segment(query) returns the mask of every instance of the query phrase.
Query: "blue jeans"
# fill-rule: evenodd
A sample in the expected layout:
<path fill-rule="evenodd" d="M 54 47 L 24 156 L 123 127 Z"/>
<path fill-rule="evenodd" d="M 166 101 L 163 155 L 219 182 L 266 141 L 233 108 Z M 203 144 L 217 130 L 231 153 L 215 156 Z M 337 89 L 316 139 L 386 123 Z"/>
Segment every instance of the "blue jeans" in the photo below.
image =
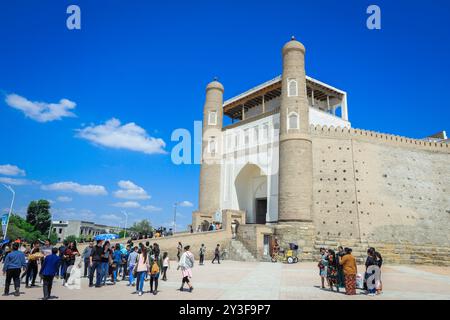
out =
<path fill-rule="evenodd" d="M 134 265 L 130 265 L 128 268 L 129 282 L 130 285 L 132 285 L 134 281 L 133 273 Z"/>
<path fill-rule="evenodd" d="M 89 280 L 89 284 L 93 286 L 93 282 L 94 272 L 96 273 L 96 286 L 100 286 L 102 277 L 102 273 L 101 262 L 94 261 L 92 267 L 90 267 Z"/>
<path fill-rule="evenodd" d="M 67 266 L 66 267 L 66 262 L 61 259 L 59 263 L 59 273 L 60 277 L 63 277 L 65 275 Z"/>
<path fill-rule="evenodd" d="M 121 263 L 120 261 L 118 262 L 114 262 L 116 265 L 116 267 L 113 272 L 113 281 L 116 282 L 117 280 L 117 275 L 120 274 L 121 267 Z"/>
<path fill-rule="evenodd" d="M 101 262 L 101 271 L 102 273 L 101 280 L 104 285 L 106 284 L 106 280 L 108 275 L 109 263 L 107 262 Z"/>
<path fill-rule="evenodd" d="M 146 271 L 139 271 L 141 272 L 137 272 L 137 276 L 136 289 L 138 292 L 143 292 L 143 288 L 145 280 L 145 277 L 147 273 Z"/>

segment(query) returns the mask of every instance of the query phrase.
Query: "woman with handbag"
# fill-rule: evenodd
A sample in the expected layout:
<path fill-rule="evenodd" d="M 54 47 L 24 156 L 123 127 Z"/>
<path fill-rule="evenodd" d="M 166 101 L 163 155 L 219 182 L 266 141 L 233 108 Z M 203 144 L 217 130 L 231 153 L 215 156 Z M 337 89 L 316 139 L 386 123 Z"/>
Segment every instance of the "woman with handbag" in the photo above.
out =
<path fill-rule="evenodd" d="M 149 261 L 146 247 L 142 246 L 141 251 L 139 255 L 137 264 L 135 266 L 133 271 L 136 275 L 137 279 L 136 284 L 136 292 L 138 292 L 139 296 L 142 296 L 143 292 L 143 288 L 146 274 L 148 274 L 150 269 Z"/>

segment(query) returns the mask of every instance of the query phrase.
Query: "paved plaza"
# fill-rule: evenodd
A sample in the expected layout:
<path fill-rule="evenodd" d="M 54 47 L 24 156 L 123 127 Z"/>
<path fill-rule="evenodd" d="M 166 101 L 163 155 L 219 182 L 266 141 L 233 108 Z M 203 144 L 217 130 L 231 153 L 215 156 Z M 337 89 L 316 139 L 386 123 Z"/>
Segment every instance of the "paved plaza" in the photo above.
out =
<path fill-rule="evenodd" d="M 69 289 L 62 286 L 60 280 L 55 280 L 54 287 L 52 294 L 60 299 L 134 299 L 147 299 L 151 300 L 172 299 L 194 300 L 199 299 L 215 300 L 226 299 L 268 300 L 287 299 L 348 299 L 352 300 L 367 299 L 375 300 L 384 299 L 441 299 L 450 300 L 450 267 L 390 265 L 383 266 L 382 275 L 384 290 L 382 295 L 373 297 L 366 296 L 361 290 L 357 290 L 357 295 L 349 297 L 342 293 L 331 292 L 320 288 L 320 280 L 316 263 L 308 262 L 289 265 L 280 263 L 223 261 L 220 265 L 208 263 L 203 266 L 196 265 L 193 270 L 193 284 L 195 289 L 192 293 L 178 291 L 181 281 L 181 273 L 175 269 L 176 263 L 172 260 L 172 267 L 168 272 L 168 282 L 160 281 L 159 291 L 158 295 L 145 294 L 141 297 L 134 293 L 134 288 L 126 286 L 127 281 L 122 281 L 114 285 L 108 285 L 101 288 L 88 288 L 88 280 L 83 278 L 81 282 L 81 289 Z M 42 289 L 40 283 L 38 287 L 27 289 L 22 284 L 21 289 L 22 294 L 19 298 L 12 295 L 6 297 L 1 296 L 0 300 L 37 299 L 42 298 Z M 146 292 L 150 289 L 147 281 L 144 287 Z M 1 276 L 0 283 L 4 284 L 4 276 Z M 364 271 L 363 266 L 359 266 L 359 272 Z"/>

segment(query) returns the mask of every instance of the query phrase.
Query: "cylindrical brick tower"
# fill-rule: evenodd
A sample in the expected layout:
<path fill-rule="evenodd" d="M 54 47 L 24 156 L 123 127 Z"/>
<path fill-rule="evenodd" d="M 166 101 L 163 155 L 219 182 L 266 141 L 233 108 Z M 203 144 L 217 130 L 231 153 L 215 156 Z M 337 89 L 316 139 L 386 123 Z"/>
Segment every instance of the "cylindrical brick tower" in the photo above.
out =
<path fill-rule="evenodd" d="M 223 100 L 224 86 L 219 82 L 215 80 L 207 85 L 206 92 L 206 98 L 204 106 L 203 115 L 202 148 L 200 179 L 199 202 L 199 211 L 203 213 L 213 213 L 220 209 L 220 195 L 221 191 L 220 187 L 221 175 L 221 150 L 222 138 L 221 133 L 223 118 Z"/>
<path fill-rule="evenodd" d="M 279 177 L 279 222 L 312 222 L 312 216 L 312 145 L 309 126 L 309 110 L 306 87 L 305 62 L 304 63 L 305 47 L 293 38 L 282 49 L 283 65 L 280 116 Z"/>

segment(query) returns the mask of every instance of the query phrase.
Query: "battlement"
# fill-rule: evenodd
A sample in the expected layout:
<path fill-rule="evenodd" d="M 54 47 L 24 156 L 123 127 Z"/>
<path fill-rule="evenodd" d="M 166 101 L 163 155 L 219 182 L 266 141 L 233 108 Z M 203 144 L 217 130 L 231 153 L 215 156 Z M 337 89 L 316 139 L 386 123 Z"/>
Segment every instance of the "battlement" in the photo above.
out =
<path fill-rule="evenodd" d="M 360 140 L 388 144 L 394 146 L 417 149 L 445 153 L 450 153 L 450 148 L 448 143 L 432 142 L 395 135 L 360 129 L 337 127 L 329 126 L 331 127 L 316 125 L 317 126 L 311 125 L 310 128 L 311 135 L 321 136 L 333 138 L 355 139 Z"/>

